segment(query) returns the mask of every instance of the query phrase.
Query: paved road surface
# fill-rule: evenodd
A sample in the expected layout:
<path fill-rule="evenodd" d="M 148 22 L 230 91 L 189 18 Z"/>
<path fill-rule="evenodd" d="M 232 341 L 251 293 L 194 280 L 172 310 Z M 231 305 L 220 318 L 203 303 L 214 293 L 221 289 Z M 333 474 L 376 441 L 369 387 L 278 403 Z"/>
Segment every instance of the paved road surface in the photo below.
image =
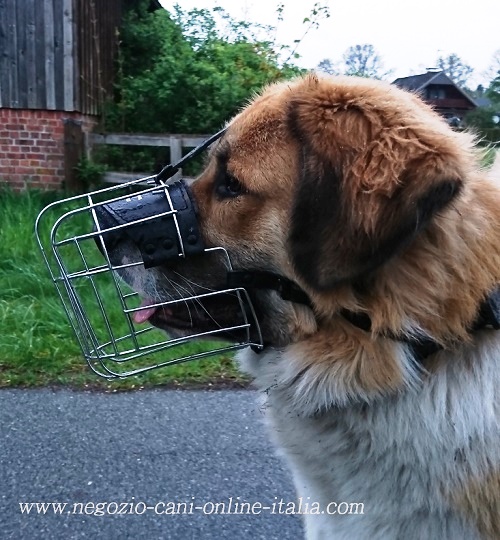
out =
<path fill-rule="evenodd" d="M 299 540 L 302 535 L 299 517 L 264 511 L 259 515 L 206 515 L 195 507 L 203 507 L 209 512 L 215 502 L 246 501 L 265 505 L 295 500 L 289 476 L 268 442 L 254 391 L 184 391 L 164 390 L 108 394 L 44 389 L 40 390 L 0 390 L 0 538 L 27 540 L 113 539 L 182 540 L 198 539 L 265 540 Z M 168 502 L 193 504 L 192 514 L 183 515 L 156 515 L 152 509 L 140 515 L 92 515 L 92 504 L 121 502 L 119 511 L 136 509 L 141 513 L 145 505 L 164 510 Z M 45 515 L 37 515 L 33 506 L 29 515 L 21 513 L 19 502 L 49 502 L 68 503 L 61 515 L 54 515 L 51 507 Z M 110 504 L 110 512 L 116 511 L 116 505 Z"/>

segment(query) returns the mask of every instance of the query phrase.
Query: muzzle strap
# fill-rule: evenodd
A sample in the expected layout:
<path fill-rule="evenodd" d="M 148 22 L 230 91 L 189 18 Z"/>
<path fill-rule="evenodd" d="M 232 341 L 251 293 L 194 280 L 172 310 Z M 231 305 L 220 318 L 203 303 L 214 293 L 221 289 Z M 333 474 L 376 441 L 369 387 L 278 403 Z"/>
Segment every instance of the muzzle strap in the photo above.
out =
<path fill-rule="evenodd" d="M 254 270 L 235 270 L 227 273 L 227 287 L 232 288 L 257 289 L 264 289 L 275 290 L 280 296 L 284 300 L 302 304 L 312 308 L 311 301 L 306 293 L 295 283 L 287 278 L 271 272 Z"/>
<path fill-rule="evenodd" d="M 200 154 L 214 142 L 223 136 L 227 128 L 223 128 L 192 150 L 176 163 L 167 165 L 156 175 L 155 180 L 158 184 L 166 181 L 174 175 L 189 161 Z"/>

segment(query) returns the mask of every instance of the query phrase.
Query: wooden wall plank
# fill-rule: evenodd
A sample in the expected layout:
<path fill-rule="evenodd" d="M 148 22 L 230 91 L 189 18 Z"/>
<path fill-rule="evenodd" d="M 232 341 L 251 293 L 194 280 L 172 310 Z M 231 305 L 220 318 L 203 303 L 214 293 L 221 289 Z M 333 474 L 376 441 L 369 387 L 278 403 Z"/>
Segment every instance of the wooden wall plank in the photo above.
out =
<path fill-rule="evenodd" d="M 27 63 L 26 59 L 27 47 L 27 35 L 26 31 L 27 17 L 25 1 L 21 1 L 16 3 L 16 17 L 17 53 L 17 74 L 18 82 L 19 100 L 18 107 L 23 108 L 27 108 L 27 88 L 28 84 L 27 77 Z"/>
<path fill-rule="evenodd" d="M 63 14 L 63 0 L 53 0 L 54 24 L 54 73 L 55 95 L 55 108 L 59 110 L 64 110 L 64 50 L 63 46 L 64 36 L 62 12 Z"/>
<path fill-rule="evenodd" d="M 72 7 L 72 25 L 73 47 L 73 70 L 74 106 L 76 110 L 80 110 L 81 96 L 81 86 L 79 81 L 80 77 L 81 66 L 78 49 L 78 45 L 79 37 L 78 39 L 79 25 L 79 13 L 82 4 L 81 0 L 73 0 Z"/>
<path fill-rule="evenodd" d="M 10 102 L 10 93 L 11 89 L 10 84 L 10 61 L 6 45 L 8 37 L 8 13 L 7 15 L 8 4 L 7 0 L 0 0 L 0 107 L 6 107 Z"/>
<path fill-rule="evenodd" d="M 74 89 L 74 64 L 73 59 L 74 55 L 73 40 L 73 0 L 63 0 L 63 11 L 62 15 L 63 21 L 63 67 L 64 71 L 63 75 L 64 93 L 64 111 L 71 111 L 75 110 Z"/>
<path fill-rule="evenodd" d="M 18 40 L 17 38 L 18 30 L 16 14 L 16 0 L 9 0 L 8 5 L 8 12 L 7 16 L 8 24 L 8 34 L 6 46 L 10 64 L 10 68 L 9 72 L 10 76 L 11 94 L 11 107 L 20 107 L 18 72 Z"/>
<path fill-rule="evenodd" d="M 34 41 L 35 65 L 35 102 L 34 107 L 37 109 L 42 109 L 46 108 L 47 98 L 46 84 L 45 61 L 46 54 L 45 47 L 44 3 L 43 0 L 37 0 L 35 3 L 35 37 Z"/>
<path fill-rule="evenodd" d="M 113 133 L 104 135 L 95 133 L 89 135 L 89 143 L 92 145 L 101 144 L 143 146 L 155 146 L 170 147 L 172 139 L 178 139 L 181 143 L 182 147 L 189 147 L 193 148 L 203 143 L 210 135 L 154 134 L 141 134 L 119 133 Z"/>
<path fill-rule="evenodd" d="M 44 54 L 45 56 L 44 67 L 46 86 L 46 108 L 53 111 L 56 107 L 55 84 L 55 42 L 54 19 L 54 7 L 53 0 L 43 0 L 43 16 L 45 33 L 44 46 Z"/>
<path fill-rule="evenodd" d="M 26 107 L 31 109 L 36 108 L 37 104 L 36 89 L 36 65 L 35 42 L 36 37 L 35 30 L 35 0 L 24 0 L 25 4 L 25 22 L 24 33 L 26 37 L 25 67 L 26 73 L 26 92 L 27 96 L 26 103 Z"/>
<path fill-rule="evenodd" d="M 114 62 L 118 44 L 117 30 L 120 26 L 123 0 L 0 0 L 0 107 L 77 111 L 89 114 L 98 114 L 102 103 L 113 89 Z"/>

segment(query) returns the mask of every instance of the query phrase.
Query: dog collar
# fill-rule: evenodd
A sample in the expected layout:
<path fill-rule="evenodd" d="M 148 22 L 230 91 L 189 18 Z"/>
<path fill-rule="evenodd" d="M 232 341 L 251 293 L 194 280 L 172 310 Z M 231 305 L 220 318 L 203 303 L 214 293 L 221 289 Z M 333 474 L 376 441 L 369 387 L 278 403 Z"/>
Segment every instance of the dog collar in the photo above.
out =
<path fill-rule="evenodd" d="M 487 296 L 480 305 L 477 316 L 471 328 L 473 332 L 485 329 L 492 329 L 496 330 L 500 329 L 500 285 Z M 415 338 L 411 339 L 392 335 L 386 335 L 385 337 L 407 344 L 412 352 L 413 357 L 420 362 L 443 349 L 443 346 L 431 338 Z M 354 312 L 345 309 L 341 311 L 341 315 L 349 322 L 353 325 L 365 331 L 371 331 L 372 326 L 370 317 L 367 314 Z"/>
<path fill-rule="evenodd" d="M 280 297 L 284 300 L 305 305 L 312 308 L 312 303 L 306 292 L 301 289 L 296 283 L 289 279 L 272 272 L 252 270 L 236 270 L 227 273 L 227 286 L 233 288 L 257 289 L 261 290 L 266 289 L 277 291 Z M 484 329 L 500 329 L 500 285 L 487 296 L 480 305 L 477 316 L 470 331 L 478 331 Z M 412 352 L 413 357 L 420 362 L 443 349 L 442 345 L 430 338 L 407 338 L 395 335 L 384 335 L 384 337 L 407 344 Z M 372 322 L 368 314 L 343 309 L 340 313 L 342 317 L 355 327 L 367 332 L 371 332 Z"/>

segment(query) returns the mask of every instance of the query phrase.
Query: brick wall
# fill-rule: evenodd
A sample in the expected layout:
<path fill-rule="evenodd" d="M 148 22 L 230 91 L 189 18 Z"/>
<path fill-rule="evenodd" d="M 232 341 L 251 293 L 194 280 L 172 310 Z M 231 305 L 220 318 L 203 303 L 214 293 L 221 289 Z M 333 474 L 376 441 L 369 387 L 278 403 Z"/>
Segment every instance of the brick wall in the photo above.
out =
<path fill-rule="evenodd" d="M 82 123 L 83 132 L 89 132 L 96 123 L 96 118 L 77 113 L 58 111 L 14 109 L 0 108 L 0 184 L 7 183 L 16 190 L 23 190 L 30 187 L 42 189 L 60 189 L 64 181 L 64 122 L 71 119 Z"/>

